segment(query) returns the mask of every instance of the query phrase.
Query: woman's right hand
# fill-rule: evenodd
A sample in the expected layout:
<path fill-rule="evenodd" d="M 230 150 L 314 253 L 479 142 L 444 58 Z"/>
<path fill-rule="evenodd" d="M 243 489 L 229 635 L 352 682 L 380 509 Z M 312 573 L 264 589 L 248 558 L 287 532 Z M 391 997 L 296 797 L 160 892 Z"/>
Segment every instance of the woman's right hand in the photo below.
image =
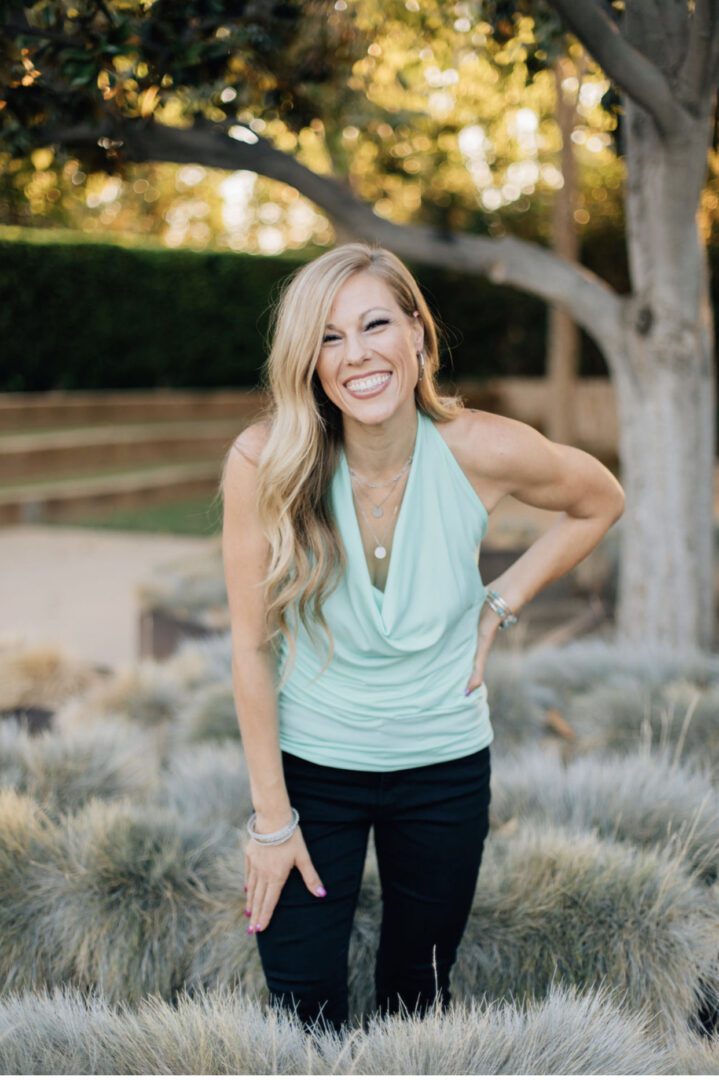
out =
<path fill-rule="evenodd" d="M 262 844 L 249 837 L 245 852 L 245 886 L 247 893 L 246 915 L 250 918 L 248 931 L 264 930 L 269 922 L 287 878 L 293 867 L 297 866 L 309 891 L 319 897 L 326 895 L 321 879 L 313 865 L 299 825 L 288 839 L 279 844 Z M 255 828 L 259 832 L 271 832 L 282 826 L 267 827 L 257 816 Z"/>

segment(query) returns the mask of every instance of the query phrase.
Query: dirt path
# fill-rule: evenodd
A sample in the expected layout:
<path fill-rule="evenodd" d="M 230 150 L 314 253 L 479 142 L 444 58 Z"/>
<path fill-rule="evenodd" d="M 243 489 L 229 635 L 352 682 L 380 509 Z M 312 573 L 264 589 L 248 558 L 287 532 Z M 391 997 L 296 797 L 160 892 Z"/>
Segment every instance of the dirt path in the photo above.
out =
<path fill-rule="evenodd" d="M 153 568 L 172 558 L 204 552 L 210 543 L 207 539 L 57 526 L 25 525 L 0 528 L 0 647 L 17 643 L 59 646 L 78 659 L 113 667 L 137 661 L 139 654 L 139 610 L 135 587 L 152 576 Z"/>

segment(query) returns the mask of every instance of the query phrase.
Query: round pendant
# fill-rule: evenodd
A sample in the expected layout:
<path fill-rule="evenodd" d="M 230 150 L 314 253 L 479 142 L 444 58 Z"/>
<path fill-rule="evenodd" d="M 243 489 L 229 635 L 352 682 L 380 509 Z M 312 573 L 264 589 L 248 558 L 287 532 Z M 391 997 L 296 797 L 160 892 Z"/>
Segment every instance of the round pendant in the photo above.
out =
<path fill-rule="evenodd" d="M 374 550 L 374 554 L 376 558 L 381 559 L 385 558 L 387 553 L 385 547 L 379 544 Z"/>
<path fill-rule="evenodd" d="M 378 518 L 382 517 L 384 515 L 383 506 L 373 506 L 372 511 L 373 517 Z"/>

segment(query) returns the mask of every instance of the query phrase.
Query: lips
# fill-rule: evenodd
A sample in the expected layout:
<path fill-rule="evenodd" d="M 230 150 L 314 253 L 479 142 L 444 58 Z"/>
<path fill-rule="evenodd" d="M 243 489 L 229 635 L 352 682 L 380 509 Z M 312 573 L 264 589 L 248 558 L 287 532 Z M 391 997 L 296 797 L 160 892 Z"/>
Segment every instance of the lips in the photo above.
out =
<path fill-rule="evenodd" d="M 353 377 L 354 381 L 345 384 L 345 389 L 348 395 L 357 400 L 369 400 L 382 395 L 391 383 L 393 374 L 390 370 L 383 372 L 375 372 L 368 376 Z M 370 380 L 370 386 L 363 388 L 358 387 L 358 380 L 361 378 L 363 382 L 366 378 Z"/>
<path fill-rule="evenodd" d="M 344 383 L 344 387 L 351 387 L 353 382 L 362 382 L 366 379 L 373 379 L 379 375 L 392 375 L 392 372 L 368 372 L 367 375 L 354 375 Z"/>
<path fill-rule="evenodd" d="M 353 376 L 343 384 L 346 386 L 350 386 L 355 381 L 360 381 L 381 375 L 388 375 L 392 372 L 385 370 L 380 370 L 358 376 Z"/>

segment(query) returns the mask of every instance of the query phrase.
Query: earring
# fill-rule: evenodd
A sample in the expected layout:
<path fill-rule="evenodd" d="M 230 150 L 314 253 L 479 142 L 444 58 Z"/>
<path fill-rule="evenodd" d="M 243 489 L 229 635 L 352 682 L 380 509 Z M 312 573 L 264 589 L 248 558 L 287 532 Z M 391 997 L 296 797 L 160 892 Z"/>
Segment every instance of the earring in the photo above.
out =
<path fill-rule="evenodd" d="M 417 354 L 419 363 L 419 379 L 421 380 L 424 375 L 425 361 L 424 354 L 423 350 L 419 350 L 421 351 Z"/>

